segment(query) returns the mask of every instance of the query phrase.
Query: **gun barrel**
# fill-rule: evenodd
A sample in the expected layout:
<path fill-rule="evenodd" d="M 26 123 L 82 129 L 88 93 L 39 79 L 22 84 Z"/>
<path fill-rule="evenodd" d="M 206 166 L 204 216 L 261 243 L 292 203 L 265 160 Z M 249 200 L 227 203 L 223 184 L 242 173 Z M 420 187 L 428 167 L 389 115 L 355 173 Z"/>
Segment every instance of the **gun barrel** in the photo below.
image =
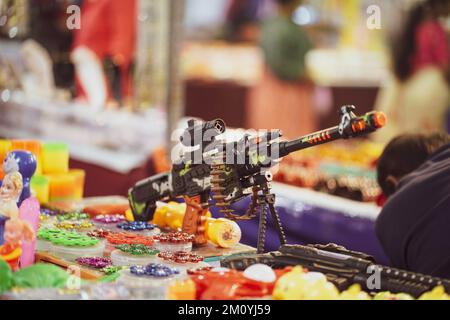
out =
<path fill-rule="evenodd" d="M 310 134 L 304 136 L 294 140 L 280 143 L 279 154 L 281 158 L 288 155 L 293 152 L 323 144 L 340 139 L 347 139 L 362 136 L 373 132 L 383 127 L 386 122 L 386 118 L 383 113 L 374 111 L 368 113 L 363 116 L 351 119 L 349 123 L 346 127 L 338 126 L 333 127 Z"/>

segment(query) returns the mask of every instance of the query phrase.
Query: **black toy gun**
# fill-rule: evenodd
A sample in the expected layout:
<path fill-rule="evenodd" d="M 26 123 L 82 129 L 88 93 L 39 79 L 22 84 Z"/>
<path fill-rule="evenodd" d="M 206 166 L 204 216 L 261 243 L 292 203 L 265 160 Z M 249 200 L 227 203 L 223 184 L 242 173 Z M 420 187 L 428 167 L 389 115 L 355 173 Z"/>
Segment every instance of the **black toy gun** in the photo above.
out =
<path fill-rule="evenodd" d="M 363 136 L 383 127 L 386 120 L 384 114 L 379 112 L 371 112 L 359 117 L 354 114 L 355 106 L 343 106 L 340 111 L 340 122 L 337 126 L 310 134 L 292 141 L 279 141 L 282 134 L 280 130 L 269 131 L 257 137 L 245 136 L 237 142 L 229 142 L 218 139 L 226 130 L 225 123 L 219 119 L 207 122 L 189 121 L 188 127 L 180 137 L 181 144 L 190 150 L 184 152 L 180 158 L 174 162 L 171 171 L 153 176 L 137 183 L 129 192 L 129 201 L 135 220 L 148 221 L 152 219 L 158 201 L 165 201 L 181 197 L 185 200 L 187 207 L 183 223 L 183 231 L 195 235 L 195 245 L 206 244 L 205 228 L 206 216 L 211 196 L 222 213 L 228 218 L 238 220 L 250 219 L 254 217 L 259 195 L 272 196 L 269 192 L 272 176 L 269 169 L 275 165 L 284 157 L 294 152 L 340 139 L 345 139 Z M 235 215 L 229 205 L 247 196 L 252 196 L 252 205 L 244 215 Z"/>

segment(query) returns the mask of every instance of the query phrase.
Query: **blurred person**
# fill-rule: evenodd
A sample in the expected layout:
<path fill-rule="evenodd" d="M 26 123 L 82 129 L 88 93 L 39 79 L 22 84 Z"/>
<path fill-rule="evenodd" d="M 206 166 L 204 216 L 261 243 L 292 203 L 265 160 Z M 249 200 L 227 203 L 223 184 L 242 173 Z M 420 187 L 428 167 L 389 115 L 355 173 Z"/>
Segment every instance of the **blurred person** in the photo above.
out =
<path fill-rule="evenodd" d="M 316 121 L 313 109 L 313 87 L 306 75 L 305 56 L 312 48 L 312 44 L 306 33 L 292 21 L 292 15 L 302 2 L 298 0 L 276 0 L 278 7 L 277 14 L 263 22 L 261 34 L 261 47 L 264 54 L 265 64 L 264 74 L 260 82 L 250 93 L 247 115 L 247 127 L 258 129 L 272 129 L 277 128 L 282 129 L 284 135 L 291 138 L 312 132 L 316 129 Z"/>
<path fill-rule="evenodd" d="M 396 137 L 387 145 L 380 158 L 377 167 L 378 181 L 383 192 L 388 199 L 376 221 L 376 233 L 386 253 L 394 267 L 445 278 L 450 278 L 450 212 L 450 136 L 445 133 L 435 133 L 431 134 L 407 134 Z"/>
<path fill-rule="evenodd" d="M 401 133 L 428 133 L 437 130 L 446 132 L 446 118 L 450 104 L 450 48 L 446 33 L 440 19 L 448 16 L 450 12 L 450 0 L 426 0 L 416 5 L 410 11 L 402 31 L 393 46 L 392 54 L 394 77 L 388 82 L 386 87 L 381 92 L 377 100 L 376 109 L 383 111 L 387 114 L 389 120 L 387 126 L 378 132 L 375 136 L 377 140 L 384 143 Z"/>
<path fill-rule="evenodd" d="M 82 3 L 81 14 L 82 28 L 75 31 L 72 55 L 76 71 L 77 92 L 78 98 L 85 99 L 92 105 L 98 108 L 104 108 L 109 101 L 111 106 L 120 101 L 124 105 L 130 104 L 133 95 L 132 86 L 132 64 L 134 60 L 136 43 L 137 9 L 136 0 L 125 1 L 121 0 L 84 0 Z M 111 88 L 108 82 L 103 65 L 106 62 L 112 62 L 115 74 L 119 79 L 119 88 Z"/>
<path fill-rule="evenodd" d="M 230 41 L 242 41 L 249 42 L 256 41 L 258 33 L 258 22 L 260 19 L 260 14 L 266 4 L 267 0 L 230 0 L 226 14 L 225 38 Z"/>

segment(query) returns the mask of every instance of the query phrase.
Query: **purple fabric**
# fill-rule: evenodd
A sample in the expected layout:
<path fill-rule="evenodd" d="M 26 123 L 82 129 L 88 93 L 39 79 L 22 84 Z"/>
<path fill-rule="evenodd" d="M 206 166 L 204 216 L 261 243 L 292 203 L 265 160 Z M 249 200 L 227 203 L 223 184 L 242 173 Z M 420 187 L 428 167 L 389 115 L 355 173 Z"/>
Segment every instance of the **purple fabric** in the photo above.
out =
<path fill-rule="evenodd" d="M 378 263 L 389 265 L 388 261 L 375 234 L 375 222 L 369 219 L 357 217 L 353 217 L 341 212 L 331 211 L 327 209 L 305 205 L 294 200 L 277 196 L 277 209 L 281 219 L 287 238 L 288 243 L 295 244 L 320 244 L 335 243 L 343 246 L 351 250 L 363 252 L 374 256 Z M 258 218 L 250 221 L 238 222 L 242 230 L 242 243 L 256 247 L 257 242 L 258 222 Z M 279 246 L 279 240 L 272 221 L 269 216 L 266 237 L 266 250 L 277 250 Z M 245 212 L 250 202 L 250 199 L 245 199 L 233 205 L 237 212 Z M 212 208 L 212 215 L 217 218 L 219 215 L 216 209 Z"/>

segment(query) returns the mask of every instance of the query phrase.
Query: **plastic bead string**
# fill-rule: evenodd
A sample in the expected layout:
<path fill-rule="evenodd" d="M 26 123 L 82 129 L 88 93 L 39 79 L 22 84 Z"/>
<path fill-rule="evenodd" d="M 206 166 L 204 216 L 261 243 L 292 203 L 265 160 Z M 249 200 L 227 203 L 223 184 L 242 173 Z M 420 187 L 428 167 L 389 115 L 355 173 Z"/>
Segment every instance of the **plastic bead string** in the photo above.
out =
<path fill-rule="evenodd" d="M 78 231 L 92 228 L 94 226 L 93 225 L 90 221 L 86 220 L 80 221 L 76 221 L 64 220 L 66 221 L 61 221 L 55 224 L 55 227 L 62 229 L 73 231 Z"/>
<path fill-rule="evenodd" d="M 182 264 L 187 263 L 197 263 L 203 261 L 204 259 L 203 257 L 196 254 L 190 252 L 179 251 L 175 252 L 159 252 L 158 257 L 164 260 Z"/>
<path fill-rule="evenodd" d="M 37 238 L 41 240 L 43 240 L 50 241 L 52 238 L 61 236 L 68 233 L 67 231 L 55 229 L 42 228 L 38 230 L 37 237 Z"/>
<path fill-rule="evenodd" d="M 40 211 L 42 215 L 55 216 L 64 215 L 66 212 L 56 209 L 46 208 L 41 207 Z"/>
<path fill-rule="evenodd" d="M 90 216 L 88 214 L 80 212 L 70 212 L 72 213 L 68 213 L 60 215 L 57 216 L 58 221 L 77 220 L 85 220 L 90 218 Z"/>
<path fill-rule="evenodd" d="M 117 214 L 115 215 L 99 215 L 94 218 L 93 219 L 94 222 L 106 224 L 116 224 L 124 221 L 125 219 L 126 218 L 122 215 Z"/>
<path fill-rule="evenodd" d="M 138 256 L 147 255 L 155 255 L 160 252 L 157 250 L 153 250 L 149 247 L 144 245 L 138 244 L 130 244 L 132 245 L 126 244 L 121 244 L 123 245 L 116 246 L 116 248 L 123 252 L 128 253 L 132 255 Z"/>
<path fill-rule="evenodd" d="M 120 232 L 118 233 L 111 233 L 105 237 L 110 244 L 116 245 L 125 244 L 140 244 L 152 247 L 154 242 L 152 237 L 135 234 L 127 232 Z"/>
<path fill-rule="evenodd" d="M 202 273 L 208 272 L 212 270 L 214 268 L 211 266 L 207 266 L 203 267 L 190 269 L 187 270 L 187 274 L 190 275 L 196 275 Z"/>
<path fill-rule="evenodd" d="M 91 247 L 96 245 L 100 242 L 97 239 L 81 234 L 73 232 L 69 232 L 60 230 L 46 229 L 45 228 L 38 231 L 38 238 L 40 239 L 49 241 L 56 245 L 71 247 Z"/>
<path fill-rule="evenodd" d="M 195 236 L 190 234 L 180 232 L 176 232 L 174 233 L 170 233 L 162 234 L 154 236 L 154 240 L 158 240 L 162 243 L 169 243 L 176 244 L 193 242 L 195 238 Z"/>
<path fill-rule="evenodd" d="M 126 268 L 127 267 L 121 266 L 115 266 L 112 265 L 105 267 L 99 270 L 107 275 L 109 275 L 114 274 Z"/>
<path fill-rule="evenodd" d="M 81 265 L 97 269 L 102 269 L 108 267 L 112 265 L 112 263 L 111 259 L 107 258 L 99 257 L 83 257 L 75 259 L 77 260 L 75 261 Z"/>
<path fill-rule="evenodd" d="M 46 214 L 41 213 L 39 217 L 39 221 L 41 222 L 45 222 L 49 220 L 51 216 Z"/>
<path fill-rule="evenodd" d="M 133 221 L 129 222 L 122 222 L 117 225 L 117 227 L 123 230 L 128 231 L 139 231 L 152 230 L 156 228 L 156 225 L 147 222 L 141 221 Z"/>
<path fill-rule="evenodd" d="M 107 236 L 112 233 L 108 230 L 100 229 L 95 229 L 93 230 L 88 232 L 87 235 L 91 237 L 102 239 L 107 237 Z"/>
<path fill-rule="evenodd" d="M 131 274 L 135 275 L 136 276 L 147 276 L 159 278 L 164 278 L 172 276 L 180 273 L 178 269 L 170 267 L 160 264 L 151 263 L 151 264 L 144 266 L 131 266 L 130 269 Z"/>

